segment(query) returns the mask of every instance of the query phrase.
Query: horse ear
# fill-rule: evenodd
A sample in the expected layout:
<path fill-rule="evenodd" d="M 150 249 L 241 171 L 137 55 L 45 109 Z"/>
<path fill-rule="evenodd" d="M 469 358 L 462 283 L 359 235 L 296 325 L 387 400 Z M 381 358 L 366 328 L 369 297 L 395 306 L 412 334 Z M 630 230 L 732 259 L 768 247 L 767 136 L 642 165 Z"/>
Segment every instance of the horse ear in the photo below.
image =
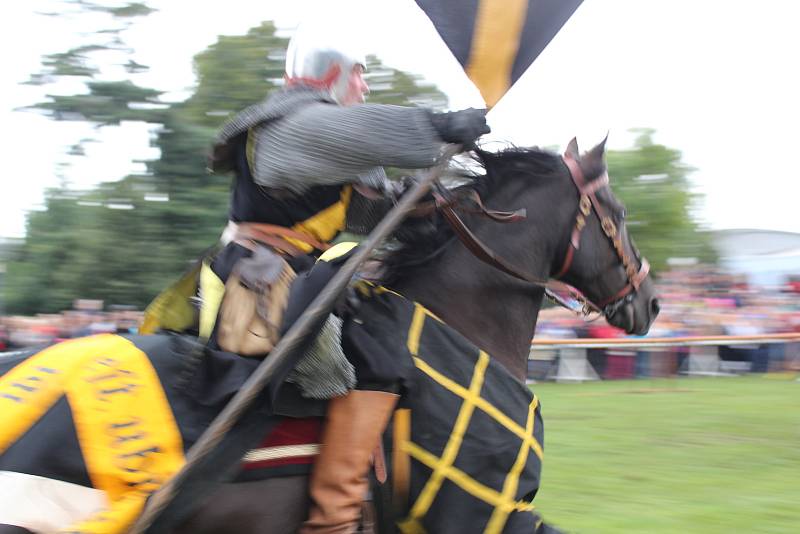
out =
<path fill-rule="evenodd" d="M 580 157 L 577 140 L 574 136 L 570 142 L 569 142 L 564 154 L 571 156 L 574 159 L 579 161 Z"/>
<path fill-rule="evenodd" d="M 604 139 L 597 145 L 591 149 L 590 154 L 595 158 L 602 160 L 605 152 L 605 146 L 607 142 L 608 138 L 608 132 Z"/>

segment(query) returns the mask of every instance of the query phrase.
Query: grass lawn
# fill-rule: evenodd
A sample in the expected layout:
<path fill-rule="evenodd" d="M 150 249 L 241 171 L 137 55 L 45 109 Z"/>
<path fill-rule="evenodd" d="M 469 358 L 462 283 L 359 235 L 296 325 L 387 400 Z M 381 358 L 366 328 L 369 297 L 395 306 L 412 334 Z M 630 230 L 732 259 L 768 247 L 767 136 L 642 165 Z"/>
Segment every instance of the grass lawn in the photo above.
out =
<path fill-rule="evenodd" d="M 800 533 L 800 382 L 792 375 L 758 375 L 742 377 L 664 379 L 566 384 L 543 383 L 532 386 L 541 400 L 545 429 L 545 451 L 541 489 L 534 503 L 546 521 L 568 532 L 585 533 L 639 532 L 648 533 L 731 533 L 735 532 Z"/>

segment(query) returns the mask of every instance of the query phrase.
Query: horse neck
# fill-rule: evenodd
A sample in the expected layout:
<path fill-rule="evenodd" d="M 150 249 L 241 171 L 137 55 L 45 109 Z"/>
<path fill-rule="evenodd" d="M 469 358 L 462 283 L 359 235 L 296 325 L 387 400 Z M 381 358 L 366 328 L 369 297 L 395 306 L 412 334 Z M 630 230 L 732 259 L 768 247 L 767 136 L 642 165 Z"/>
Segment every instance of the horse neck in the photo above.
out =
<path fill-rule="evenodd" d="M 452 243 L 440 258 L 433 261 L 423 273 L 396 286 L 398 291 L 428 308 L 446 323 L 502 364 L 520 381 L 525 379 L 530 348 L 544 292 L 543 288 L 519 281 L 480 261 L 468 251 L 464 245 L 457 241 Z M 537 256 L 539 265 L 532 265 L 530 260 L 523 263 L 508 245 L 502 248 L 501 243 L 511 241 L 502 234 L 509 231 L 499 224 L 473 218 L 466 223 L 486 243 L 490 243 L 497 252 L 539 276 L 546 277 L 549 267 L 546 254 L 537 254 L 535 243 L 526 243 L 533 251 L 523 255 L 529 258 Z"/>

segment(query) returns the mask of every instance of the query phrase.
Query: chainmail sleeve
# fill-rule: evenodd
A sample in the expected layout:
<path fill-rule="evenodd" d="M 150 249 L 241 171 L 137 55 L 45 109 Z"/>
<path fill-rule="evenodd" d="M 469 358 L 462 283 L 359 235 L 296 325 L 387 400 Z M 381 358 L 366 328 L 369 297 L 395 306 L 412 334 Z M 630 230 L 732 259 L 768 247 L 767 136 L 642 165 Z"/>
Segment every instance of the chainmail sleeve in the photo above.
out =
<path fill-rule="evenodd" d="M 393 206 L 392 200 L 386 198 L 370 199 L 354 191 L 347 209 L 346 216 L 345 231 L 357 235 L 365 236 L 372 232 L 379 222 L 383 219 Z"/>
<path fill-rule="evenodd" d="M 431 124 L 429 113 L 426 109 L 400 106 L 363 104 L 345 107 L 319 102 L 315 102 L 277 120 L 265 123 L 255 129 L 254 180 L 261 185 L 301 192 L 311 186 L 358 182 L 375 187 L 386 179 L 382 167 L 422 168 L 432 166 L 438 157 L 444 144 Z"/>

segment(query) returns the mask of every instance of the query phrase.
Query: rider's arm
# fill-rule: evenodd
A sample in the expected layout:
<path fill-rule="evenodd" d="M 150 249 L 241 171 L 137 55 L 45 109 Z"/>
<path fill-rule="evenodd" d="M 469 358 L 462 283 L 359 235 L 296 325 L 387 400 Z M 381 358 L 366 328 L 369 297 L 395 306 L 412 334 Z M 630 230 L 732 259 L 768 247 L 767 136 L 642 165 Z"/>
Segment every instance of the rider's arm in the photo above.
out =
<path fill-rule="evenodd" d="M 323 103 L 314 103 L 284 118 L 267 124 L 256 133 L 257 150 L 254 165 L 254 179 L 261 185 L 291 189 L 299 191 L 313 185 L 359 182 L 370 184 L 381 172 L 375 167 L 388 166 L 407 168 L 422 168 L 434 165 L 444 143 L 431 120 L 432 114 L 426 109 L 400 106 L 366 104 L 344 107 Z"/>

